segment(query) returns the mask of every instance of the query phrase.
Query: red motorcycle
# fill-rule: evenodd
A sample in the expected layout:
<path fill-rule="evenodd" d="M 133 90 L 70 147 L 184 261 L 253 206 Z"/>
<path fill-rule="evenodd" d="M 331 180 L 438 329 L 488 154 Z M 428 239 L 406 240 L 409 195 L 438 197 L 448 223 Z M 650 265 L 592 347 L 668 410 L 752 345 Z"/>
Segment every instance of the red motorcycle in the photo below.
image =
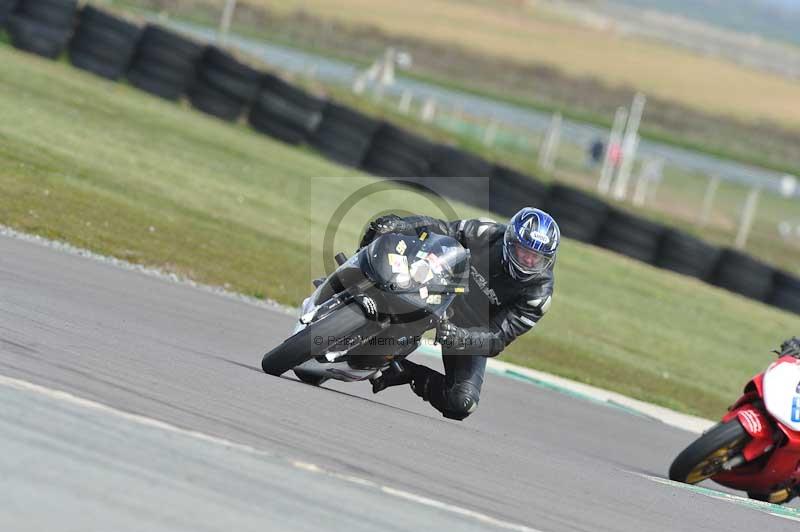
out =
<path fill-rule="evenodd" d="M 789 354 L 785 354 L 747 384 L 742 395 L 720 422 L 705 433 L 679 454 L 670 467 L 669 478 L 675 481 L 694 484 L 710 478 L 721 485 L 746 492 L 750 498 L 781 505 L 800 494 L 800 357 L 795 353 Z"/>

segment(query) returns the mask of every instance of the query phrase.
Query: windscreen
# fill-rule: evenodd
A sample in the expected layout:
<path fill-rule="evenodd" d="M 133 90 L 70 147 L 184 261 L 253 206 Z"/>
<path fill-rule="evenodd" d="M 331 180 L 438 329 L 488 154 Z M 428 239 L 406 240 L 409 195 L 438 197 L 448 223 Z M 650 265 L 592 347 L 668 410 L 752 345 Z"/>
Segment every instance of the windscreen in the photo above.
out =
<path fill-rule="evenodd" d="M 469 252 L 454 239 L 445 235 L 428 234 L 412 237 L 392 233 L 384 235 L 373 242 L 368 249 L 369 260 L 373 271 L 384 288 L 396 292 L 417 292 L 423 289 L 430 293 L 465 293 L 468 289 L 469 267 Z"/>

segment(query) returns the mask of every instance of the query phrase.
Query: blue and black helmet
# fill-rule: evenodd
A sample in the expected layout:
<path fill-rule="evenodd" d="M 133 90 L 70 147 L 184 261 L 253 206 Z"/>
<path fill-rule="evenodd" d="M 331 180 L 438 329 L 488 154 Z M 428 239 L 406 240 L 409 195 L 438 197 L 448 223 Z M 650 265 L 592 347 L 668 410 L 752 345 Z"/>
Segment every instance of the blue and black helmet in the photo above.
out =
<path fill-rule="evenodd" d="M 503 259 L 510 275 L 515 279 L 526 280 L 536 277 L 551 269 L 555 261 L 560 238 L 560 230 L 554 219 L 542 210 L 526 207 L 517 212 L 508 223 L 504 236 L 503 251 Z"/>

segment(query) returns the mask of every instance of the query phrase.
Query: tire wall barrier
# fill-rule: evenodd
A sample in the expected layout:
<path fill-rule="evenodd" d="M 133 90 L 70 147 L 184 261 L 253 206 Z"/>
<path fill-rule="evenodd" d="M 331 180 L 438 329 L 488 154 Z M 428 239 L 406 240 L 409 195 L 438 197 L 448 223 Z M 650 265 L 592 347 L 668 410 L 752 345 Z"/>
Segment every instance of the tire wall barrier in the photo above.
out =
<path fill-rule="evenodd" d="M 320 123 L 310 140 L 311 146 L 325 156 L 338 163 L 357 168 L 360 167 L 372 143 L 373 137 L 381 126 L 381 122 L 342 105 L 332 102 L 328 102 L 323 109 Z"/>
<path fill-rule="evenodd" d="M 0 0 L 0 29 L 5 28 L 7 23 L 8 18 L 13 11 L 17 3 L 17 0 Z"/>
<path fill-rule="evenodd" d="M 18 0 L 8 14 L 5 22 L 5 26 L 13 46 L 22 50 L 48 58 L 55 59 L 62 53 L 74 31 L 77 17 L 77 0 Z"/>
<path fill-rule="evenodd" d="M 666 231 L 666 227 L 613 208 L 609 213 L 599 232 L 597 239 L 597 244 L 605 248 L 649 264 L 654 264 L 662 241 L 662 236 Z"/>
<path fill-rule="evenodd" d="M 247 120 L 254 129 L 292 145 L 305 144 L 317 130 L 322 120 L 322 111 L 325 106 L 325 101 L 299 88 L 292 85 L 272 74 L 264 74 L 260 88 Z"/>
<path fill-rule="evenodd" d="M 69 45 L 69 57 L 72 64 L 77 67 L 111 80 L 117 80 L 125 75 L 136 50 L 141 34 L 141 28 L 133 23 L 106 13 L 91 6 L 86 6 L 80 13 L 78 24 L 73 37 Z"/>
<path fill-rule="evenodd" d="M 199 110 L 227 121 L 236 121 L 255 100 L 261 84 L 263 73 L 243 63 L 230 54 L 213 46 L 209 46 L 205 50 L 196 70 L 196 76 L 188 91 L 188 97 L 193 106 Z"/>
<path fill-rule="evenodd" d="M 436 143 L 393 124 L 370 117 L 337 102 L 326 100 L 291 84 L 273 74 L 251 66 L 213 45 L 203 44 L 155 24 L 140 25 L 89 5 L 78 10 L 77 0 L 0 0 L 0 29 L 7 32 L 13 47 L 54 60 L 68 50 L 70 62 L 76 67 L 110 80 L 126 79 L 133 86 L 169 101 L 185 99 L 200 111 L 231 122 L 245 117 L 253 129 L 292 145 L 306 144 L 331 160 L 379 176 L 427 186 L 446 196 L 508 217 L 524 206 L 538 207 L 550 212 L 559 224 L 564 236 L 602 247 L 652 265 L 705 281 L 739 294 L 800 314 L 800 279 L 735 250 L 719 248 L 690 235 L 609 206 L 597 196 L 562 184 L 546 185 L 535 178 L 503 165 L 495 164 L 465 150 Z"/>

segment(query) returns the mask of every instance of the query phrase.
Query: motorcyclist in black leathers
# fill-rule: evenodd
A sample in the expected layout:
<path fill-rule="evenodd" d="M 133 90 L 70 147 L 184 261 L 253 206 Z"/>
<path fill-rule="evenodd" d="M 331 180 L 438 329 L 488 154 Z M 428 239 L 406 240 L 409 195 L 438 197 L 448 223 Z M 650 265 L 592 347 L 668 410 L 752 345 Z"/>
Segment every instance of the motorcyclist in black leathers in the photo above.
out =
<path fill-rule="evenodd" d="M 558 225 L 549 215 L 537 209 L 527 208 L 520 210 L 507 225 L 480 219 L 471 219 L 448 222 L 425 216 L 400 217 L 393 215 L 381 217 L 372 222 L 362 240 L 361 247 L 380 235 L 388 233 L 419 234 L 424 231 L 453 237 L 471 252 L 469 291 L 454 301 L 450 318 L 441 322 L 437 330 L 436 341 L 442 345 L 444 375 L 424 366 L 405 360 L 401 363 L 402 371 L 389 371 L 372 381 L 374 394 L 388 387 L 409 383 L 416 394 L 429 402 L 447 418 L 463 420 L 477 408 L 488 356 L 494 357 L 519 336 L 531 330 L 549 309 L 552 300 L 554 284 L 553 268 L 560 237 Z"/>

